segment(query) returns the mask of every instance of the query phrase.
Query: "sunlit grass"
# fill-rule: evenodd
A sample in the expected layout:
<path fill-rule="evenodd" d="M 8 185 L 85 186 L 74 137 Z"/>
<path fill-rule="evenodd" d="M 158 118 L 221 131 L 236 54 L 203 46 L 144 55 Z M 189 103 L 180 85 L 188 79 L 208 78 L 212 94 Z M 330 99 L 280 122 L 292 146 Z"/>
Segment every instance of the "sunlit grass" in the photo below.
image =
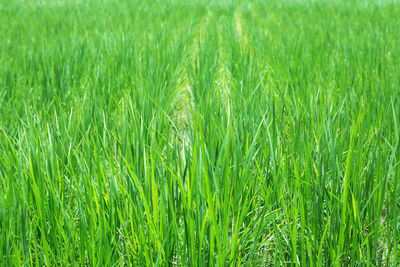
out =
<path fill-rule="evenodd" d="M 400 4 L 396 1 L 129 1 L 36 1 L 0 1 L 0 266 L 36 265 L 145 266 L 240 266 L 323 266 L 400 265 L 400 163 L 399 141 L 400 103 Z"/>

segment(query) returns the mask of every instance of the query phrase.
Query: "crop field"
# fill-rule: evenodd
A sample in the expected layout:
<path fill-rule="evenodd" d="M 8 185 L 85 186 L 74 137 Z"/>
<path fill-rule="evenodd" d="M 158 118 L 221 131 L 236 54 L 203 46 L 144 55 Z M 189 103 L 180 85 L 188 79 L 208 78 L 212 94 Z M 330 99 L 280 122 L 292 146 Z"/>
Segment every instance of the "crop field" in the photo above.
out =
<path fill-rule="evenodd" d="M 0 0 L 0 266 L 397 266 L 400 262 L 400 2 L 372 0 L 268 0 L 192 0 Z"/>

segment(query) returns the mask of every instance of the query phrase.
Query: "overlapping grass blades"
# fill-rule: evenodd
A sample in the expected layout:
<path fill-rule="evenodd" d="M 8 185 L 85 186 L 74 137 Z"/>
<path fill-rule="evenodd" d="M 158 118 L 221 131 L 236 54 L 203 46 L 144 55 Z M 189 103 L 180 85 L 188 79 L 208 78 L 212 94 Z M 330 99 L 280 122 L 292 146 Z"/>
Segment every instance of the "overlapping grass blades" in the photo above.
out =
<path fill-rule="evenodd" d="M 0 263 L 5 266 L 36 265 L 85 265 L 96 266 L 121 265 L 204 266 L 247 265 L 252 266 L 399 265 L 399 177 L 400 59 L 399 3 L 395 1 L 103 1 L 17 1 L 0 1 Z"/>

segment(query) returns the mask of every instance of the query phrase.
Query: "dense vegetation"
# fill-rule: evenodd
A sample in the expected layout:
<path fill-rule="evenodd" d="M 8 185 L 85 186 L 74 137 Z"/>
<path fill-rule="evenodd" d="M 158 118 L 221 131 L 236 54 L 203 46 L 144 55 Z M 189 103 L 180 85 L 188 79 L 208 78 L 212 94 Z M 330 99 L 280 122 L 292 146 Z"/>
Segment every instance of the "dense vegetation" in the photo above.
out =
<path fill-rule="evenodd" d="M 85 266 L 161 265 L 165 266 L 288 265 L 316 266 L 327 265 L 400 265 L 400 3 L 396 1 L 288 1 L 211 1 L 24 0 L 0 0 L 0 266 L 38 265 Z"/>

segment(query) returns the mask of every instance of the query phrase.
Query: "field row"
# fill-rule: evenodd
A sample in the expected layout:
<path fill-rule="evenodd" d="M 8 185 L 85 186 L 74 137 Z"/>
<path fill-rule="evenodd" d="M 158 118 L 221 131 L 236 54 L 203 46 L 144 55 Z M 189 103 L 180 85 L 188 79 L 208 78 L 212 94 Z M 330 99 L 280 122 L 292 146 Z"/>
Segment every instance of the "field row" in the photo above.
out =
<path fill-rule="evenodd" d="M 130 265 L 224 266 L 229 265 L 299 265 L 310 266 L 333 265 L 399 265 L 400 167 L 399 137 L 400 109 L 400 26 L 397 18 L 400 8 L 398 2 L 274 1 L 96 1 L 85 2 L 17 1 L 0 5 L 0 260 L 7 265 Z"/>

